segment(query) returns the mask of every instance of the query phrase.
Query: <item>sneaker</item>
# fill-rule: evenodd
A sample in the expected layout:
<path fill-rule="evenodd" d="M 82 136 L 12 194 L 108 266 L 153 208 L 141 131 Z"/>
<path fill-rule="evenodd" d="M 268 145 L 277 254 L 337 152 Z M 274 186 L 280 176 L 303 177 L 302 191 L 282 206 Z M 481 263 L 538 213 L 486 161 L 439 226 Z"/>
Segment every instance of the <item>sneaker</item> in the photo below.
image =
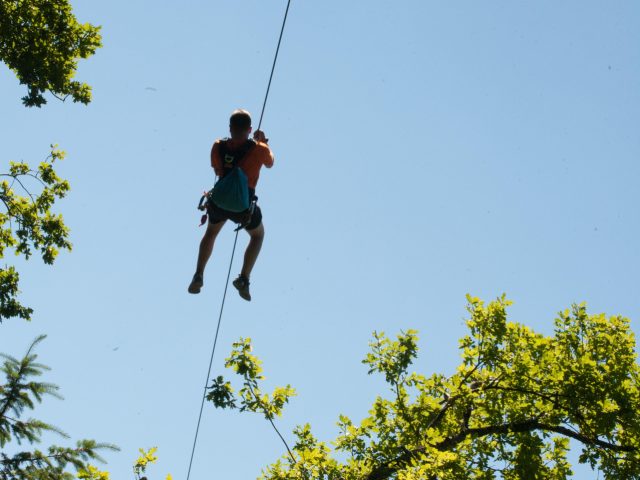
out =
<path fill-rule="evenodd" d="M 251 301 L 251 297 L 249 289 L 250 282 L 244 275 L 240 275 L 233 281 L 233 285 L 238 291 L 240 296 L 247 301 Z"/>
<path fill-rule="evenodd" d="M 194 274 L 193 278 L 188 288 L 188 292 L 192 294 L 196 294 L 200 293 L 200 291 L 203 285 L 203 277 L 201 274 L 195 273 L 197 274 Z"/>

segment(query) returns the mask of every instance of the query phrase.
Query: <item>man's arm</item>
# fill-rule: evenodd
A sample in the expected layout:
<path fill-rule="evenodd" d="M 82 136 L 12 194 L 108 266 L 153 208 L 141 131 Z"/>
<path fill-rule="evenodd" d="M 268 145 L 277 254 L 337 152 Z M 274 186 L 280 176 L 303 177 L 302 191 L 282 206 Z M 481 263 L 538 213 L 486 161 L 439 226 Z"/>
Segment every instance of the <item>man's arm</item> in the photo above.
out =
<path fill-rule="evenodd" d="M 220 153 L 219 140 L 213 144 L 211 151 L 211 165 L 214 170 L 216 175 L 220 178 L 223 174 L 223 168 L 222 161 L 220 157 Z"/>
<path fill-rule="evenodd" d="M 264 144 L 266 152 L 262 159 L 262 164 L 267 168 L 272 168 L 274 164 L 274 157 L 273 153 L 268 146 L 268 139 L 263 131 L 257 129 L 254 134 L 254 141 Z"/>

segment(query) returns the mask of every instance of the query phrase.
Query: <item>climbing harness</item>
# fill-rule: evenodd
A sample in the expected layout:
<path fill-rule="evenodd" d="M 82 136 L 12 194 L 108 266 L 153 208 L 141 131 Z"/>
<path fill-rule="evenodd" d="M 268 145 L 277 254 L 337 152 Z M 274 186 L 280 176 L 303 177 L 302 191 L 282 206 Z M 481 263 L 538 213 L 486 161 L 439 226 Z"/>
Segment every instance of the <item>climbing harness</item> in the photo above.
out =
<path fill-rule="evenodd" d="M 220 156 L 223 161 L 223 167 L 225 170 L 229 170 L 239 165 L 245 156 L 257 146 L 256 142 L 250 138 L 238 151 L 231 151 L 229 147 L 229 138 L 225 138 L 218 143 Z"/>
<path fill-rule="evenodd" d="M 255 141 L 249 140 L 244 144 L 240 150 L 232 152 L 229 148 L 229 140 L 226 139 L 218 144 L 220 158 L 222 159 L 224 172 L 218 180 L 211 191 L 209 197 L 212 202 L 219 207 L 227 211 L 238 213 L 248 211 L 251 201 L 249 192 L 248 179 L 241 167 L 241 163 L 248 153 L 254 149 L 256 145 Z"/>
<path fill-rule="evenodd" d="M 253 195 L 248 209 L 244 210 L 244 213 L 242 217 L 242 221 L 237 222 L 237 226 L 234 230 L 235 233 L 247 227 L 251 223 L 257 203 L 258 197 L 255 195 Z M 204 192 L 204 193 L 200 200 L 199 204 L 197 208 L 205 212 L 202 216 L 200 226 L 204 225 L 207 222 L 209 215 L 208 209 L 211 202 L 208 195 L 212 192 Z"/>
<path fill-rule="evenodd" d="M 256 145 L 256 141 L 248 140 L 238 151 L 230 151 L 229 146 L 229 138 L 217 142 L 219 156 L 223 163 L 223 173 L 209 192 L 205 192 L 198 205 L 198 209 L 207 212 L 208 208 L 215 206 L 229 212 L 239 213 L 246 212 L 252 215 L 255 201 L 249 191 L 248 180 L 246 175 L 240 166 L 242 160 Z M 201 227 L 206 221 L 207 213 L 201 219 Z"/>
<path fill-rule="evenodd" d="M 235 231 L 235 236 L 222 300 L 216 329 L 207 372 L 202 399 L 195 432 L 186 480 L 189 480 L 193 462 L 206 396 L 207 387 L 209 382 L 216 347 L 227 293 L 230 276 L 236 248 L 239 230 L 244 226 L 239 226 Z M 291 3 L 291 0 L 288 0 L 282 24 L 266 91 L 258 126 L 258 130 L 260 130 L 262 123 L 267 102 L 281 44 L 286 23 Z M 255 201 L 254 199 L 250 208 L 255 208 Z M 201 199 L 199 208 L 205 200 Z"/>

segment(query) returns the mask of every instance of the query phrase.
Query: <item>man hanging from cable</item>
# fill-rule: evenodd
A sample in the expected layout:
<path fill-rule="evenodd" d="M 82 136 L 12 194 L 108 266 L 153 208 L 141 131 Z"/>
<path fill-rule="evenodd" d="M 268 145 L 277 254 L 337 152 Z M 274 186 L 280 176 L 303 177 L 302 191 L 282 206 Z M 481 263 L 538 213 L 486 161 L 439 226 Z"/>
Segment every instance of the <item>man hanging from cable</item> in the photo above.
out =
<path fill-rule="evenodd" d="M 227 220 L 231 220 L 247 231 L 251 238 L 245 252 L 241 273 L 233 282 L 241 297 L 247 301 L 251 300 L 249 285 L 251 272 L 261 249 L 264 237 L 264 229 L 261 210 L 257 203 L 255 190 L 259 177 L 261 166 L 271 168 L 274 163 L 274 156 L 267 144 L 268 140 L 263 131 L 257 130 L 251 140 L 250 135 L 252 130 L 250 113 L 244 110 L 236 110 L 231 114 L 229 127 L 231 137 L 215 141 L 211 151 L 211 164 L 218 178 L 215 186 L 204 198 L 204 206 L 201 200 L 201 208 L 207 211 L 208 225 L 200 244 L 196 270 L 187 292 L 194 294 L 199 293 L 203 285 L 203 278 L 205 267 L 212 253 L 216 237 Z"/>

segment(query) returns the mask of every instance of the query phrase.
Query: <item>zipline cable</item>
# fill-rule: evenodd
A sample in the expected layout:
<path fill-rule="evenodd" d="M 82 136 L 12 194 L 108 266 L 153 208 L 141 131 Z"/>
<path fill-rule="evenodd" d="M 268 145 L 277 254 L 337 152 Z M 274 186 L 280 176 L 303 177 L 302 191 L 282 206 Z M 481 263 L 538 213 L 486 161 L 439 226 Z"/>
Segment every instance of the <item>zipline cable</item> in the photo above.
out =
<path fill-rule="evenodd" d="M 189 465 L 187 476 L 187 480 L 189 480 L 194 456 L 201 422 L 206 395 L 207 386 L 211 372 L 214 355 L 219 333 L 228 287 L 237 241 L 239 231 L 236 231 L 233 247 L 226 280 L 222 301 L 219 316 L 212 349 L 210 359 L 203 395 L 198 417 L 197 425 L 194 438 Z"/>
<path fill-rule="evenodd" d="M 274 73 L 281 43 L 287 19 L 291 0 L 288 0 L 287 6 L 285 12 L 281 29 L 277 46 L 272 67 L 265 96 L 259 121 L 258 130 L 260 130 L 267 102 Z"/>
<path fill-rule="evenodd" d="M 223 295 L 212 349 L 200 408 L 197 423 L 189 464 L 186 480 L 189 480 L 193 462 L 206 396 L 206 392 L 209 381 L 222 318 L 229 282 L 232 267 L 238 238 L 239 229 L 236 229 L 234 241 Z M 291 0 L 288 0 L 273 62 L 266 92 L 261 112 L 258 126 L 258 130 L 260 130 L 267 102 L 274 73 L 281 44 L 286 23 L 291 2 Z"/>

